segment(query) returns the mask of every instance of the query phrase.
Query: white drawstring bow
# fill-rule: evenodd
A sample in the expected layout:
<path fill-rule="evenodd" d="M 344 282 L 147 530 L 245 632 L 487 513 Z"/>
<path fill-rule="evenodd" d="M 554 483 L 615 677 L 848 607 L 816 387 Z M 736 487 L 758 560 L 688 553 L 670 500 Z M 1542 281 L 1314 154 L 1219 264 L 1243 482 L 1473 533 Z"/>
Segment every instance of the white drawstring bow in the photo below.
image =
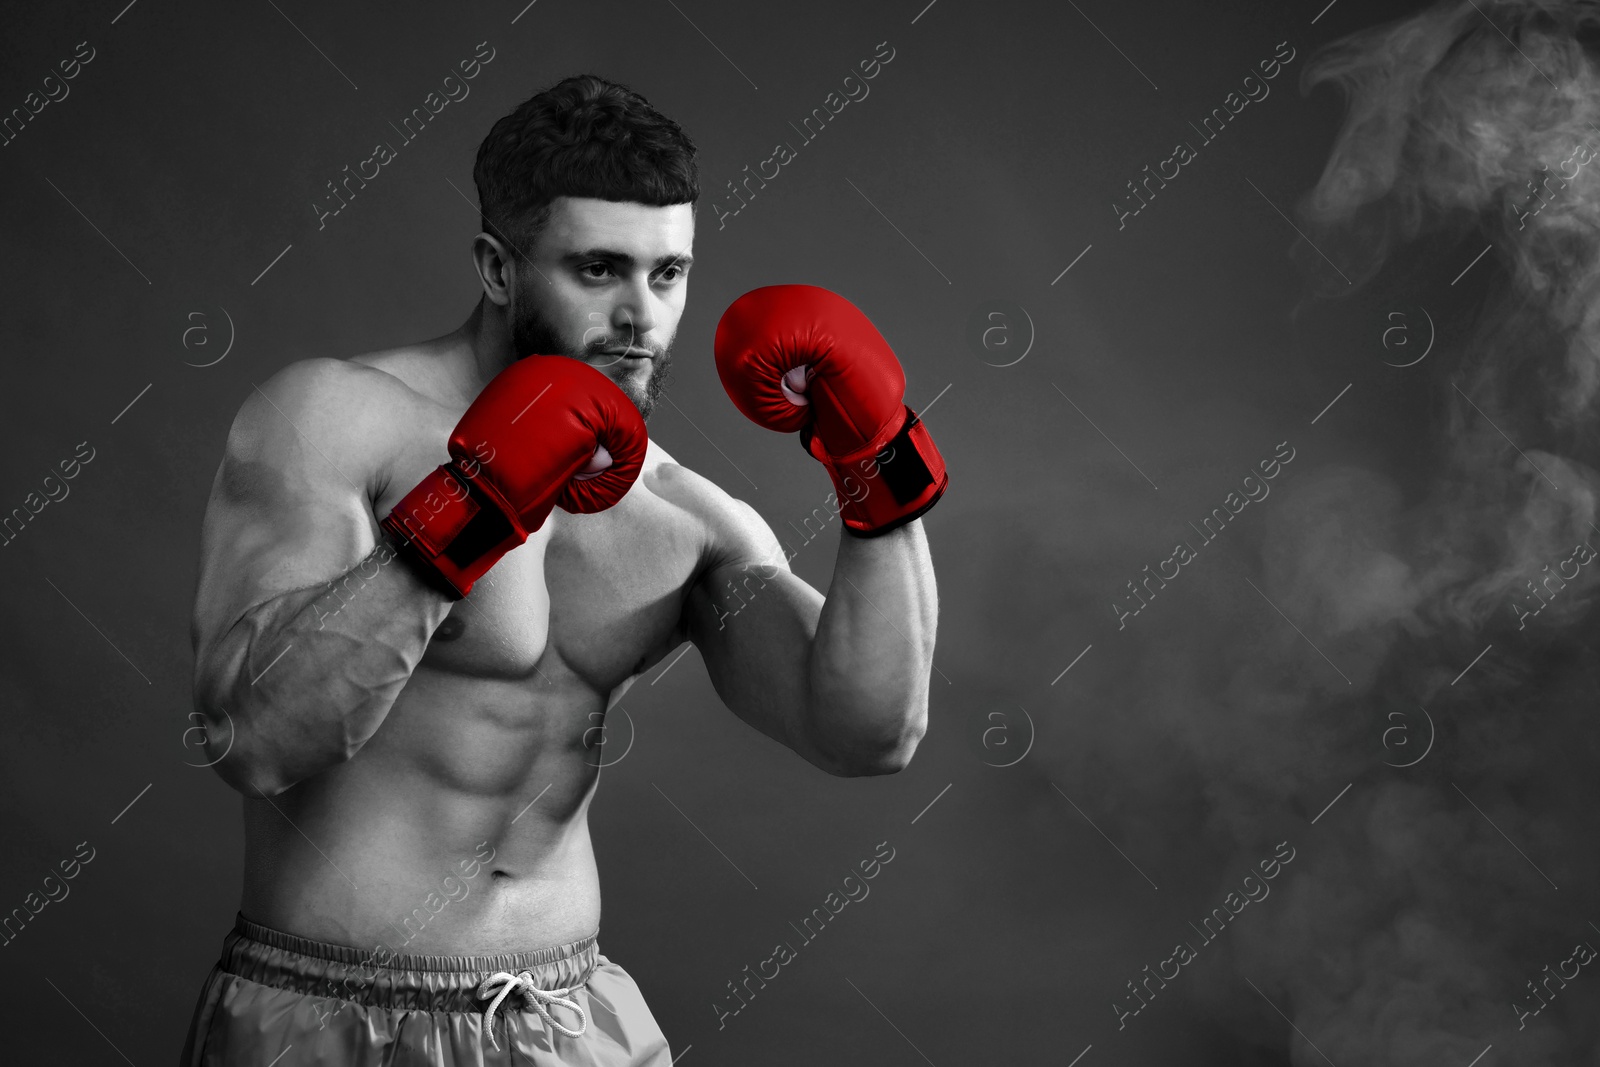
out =
<path fill-rule="evenodd" d="M 484 1013 L 484 1027 L 497 1051 L 499 1047 L 493 1033 L 494 1014 L 505 999 L 513 993 L 521 994 L 525 1004 L 539 1014 L 541 1018 L 553 1028 L 570 1038 L 579 1038 L 586 1032 L 587 1024 L 585 1011 L 575 1000 L 568 997 L 574 988 L 566 987 L 550 990 L 540 989 L 535 983 L 530 971 L 525 970 L 519 973 L 497 972 L 481 982 L 476 992 L 478 999 L 494 998 Z M 575 1031 L 564 1026 L 555 1020 L 548 1010 L 547 1004 L 565 1007 L 576 1013 L 580 1021 L 580 1027 Z"/>

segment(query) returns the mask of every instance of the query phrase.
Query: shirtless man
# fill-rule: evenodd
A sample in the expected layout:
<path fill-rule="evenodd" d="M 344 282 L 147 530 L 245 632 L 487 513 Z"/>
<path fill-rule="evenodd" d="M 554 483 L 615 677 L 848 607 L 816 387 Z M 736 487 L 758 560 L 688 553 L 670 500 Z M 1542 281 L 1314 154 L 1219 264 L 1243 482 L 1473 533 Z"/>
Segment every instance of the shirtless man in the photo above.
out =
<path fill-rule="evenodd" d="M 698 190 L 692 142 L 633 91 L 583 75 L 539 93 L 496 124 L 480 149 L 474 173 L 485 221 L 472 252 L 484 295 L 461 328 L 431 341 L 350 359 L 299 360 L 253 391 L 235 418 L 206 512 L 194 624 L 195 696 L 217 772 L 244 797 L 245 878 L 239 919 L 200 995 L 183 1064 L 669 1064 L 667 1043 L 632 979 L 596 949 L 601 900 L 586 815 L 599 776 L 593 729 L 634 680 L 688 640 L 700 650 L 718 694 L 738 716 L 831 775 L 883 774 L 903 768 L 923 734 L 938 605 L 921 515 L 945 489 L 944 463 L 903 397 L 904 373 L 870 323 L 843 299 L 806 285 L 761 288 L 736 301 L 717 328 L 717 369 L 739 408 L 765 426 L 795 432 L 832 475 L 845 530 L 827 598 L 789 572 L 782 547 L 755 510 L 676 462 L 643 431 L 662 388 L 686 294 Z M 756 592 L 734 617 L 728 587 L 749 590 Z"/>

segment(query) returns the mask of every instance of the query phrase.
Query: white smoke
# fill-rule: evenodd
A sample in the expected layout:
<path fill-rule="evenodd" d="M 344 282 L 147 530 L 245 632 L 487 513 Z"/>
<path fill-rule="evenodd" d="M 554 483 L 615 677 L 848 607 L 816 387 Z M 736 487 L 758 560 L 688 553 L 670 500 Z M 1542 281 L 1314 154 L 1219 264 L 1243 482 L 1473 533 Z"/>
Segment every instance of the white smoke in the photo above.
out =
<path fill-rule="evenodd" d="M 1585 41 L 1600 43 L 1600 2 L 1462 0 L 1338 41 L 1310 62 L 1306 86 L 1338 86 L 1349 108 L 1321 178 L 1299 209 L 1310 238 L 1355 281 L 1376 287 L 1396 251 L 1426 243 L 1465 248 L 1460 265 L 1490 243 L 1470 285 L 1490 292 L 1464 344 L 1435 357 L 1431 450 L 1383 470 L 1309 464 L 1281 487 L 1229 555 L 1210 557 L 1181 594 L 1212 609 L 1205 626 L 1175 610 L 1140 619 L 1139 641 L 1096 644 L 1103 666 L 1072 675 L 1071 741 L 1042 741 L 1040 756 L 1052 777 L 1071 781 L 1127 854 L 1189 879 L 1193 900 L 1217 897 L 1300 815 L 1302 857 L 1267 901 L 1243 914 L 1217 949 L 1235 980 L 1192 983 L 1180 990 L 1248 1044 L 1287 1047 L 1295 1065 L 1465 1066 L 1493 1042 L 1488 1064 L 1596 1062 L 1600 1024 L 1582 1011 L 1600 991 L 1575 989 L 1520 1031 L 1513 1006 L 1528 981 L 1586 937 L 1600 945 L 1583 906 L 1599 883 L 1600 739 L 1593 714 L 1600 669 L 1591 614 L 1600 562 L 1566 580 L 1580 542 L 1599 547 L 1596 402 L 1600 387 L 1600 76 Z M 1018 654 L 1043 635 L 1069 654 L 1081 645 L 1062 601 L 1101 602 L 1077 577 L 1126 536 L 1126 512 L 1095 518 L 1074 511 L 1070 536 L 1035 537 L 1033 516 L 983 525 L 982 544 L 997 563 L 981 575 L 994 609 L 956 662 L 1000 697 Z M 1410 769 L 1390 769 L 1380 737 L 1394 713 L 1420 731 L 1423 708 L 1436 726 L 1429 757 Z M 1247 575 L 1317 643 L 1317 654 L 1242 581 Z M 1320 1053 L 1244 986 L 1247 977 L 1284 1010 Z M 1305 825 L 1348 782 L 1354 786 L 1313 829 Z M 1513 604 L 1544 605 L 1530 622 Z M 1217 894 L 1191 882 L 1214 877 Z"/>

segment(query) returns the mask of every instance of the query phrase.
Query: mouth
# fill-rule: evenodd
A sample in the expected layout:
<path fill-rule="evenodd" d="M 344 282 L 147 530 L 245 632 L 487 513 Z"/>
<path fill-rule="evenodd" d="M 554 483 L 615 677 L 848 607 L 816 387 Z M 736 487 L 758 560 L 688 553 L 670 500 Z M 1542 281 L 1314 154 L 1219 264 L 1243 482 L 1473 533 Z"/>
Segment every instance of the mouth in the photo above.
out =
<path fill-rule="evenodd" d="M 631 347 L 627 348 L 604 349 L 599 350 L 598 354 L 609 358 L 614 361 L 630 361 L 636 364 L 645 361 L 653 359 L 654 353 L 649 350 Z"/>

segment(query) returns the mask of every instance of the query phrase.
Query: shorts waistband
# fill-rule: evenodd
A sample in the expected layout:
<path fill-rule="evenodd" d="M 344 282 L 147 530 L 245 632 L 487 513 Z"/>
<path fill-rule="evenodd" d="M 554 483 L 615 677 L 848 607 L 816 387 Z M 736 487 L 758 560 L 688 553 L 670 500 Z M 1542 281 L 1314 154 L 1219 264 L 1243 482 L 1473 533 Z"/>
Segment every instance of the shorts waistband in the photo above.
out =
<path fill-rule="evenodd" d="M 225 972 L 277 989 L 384 1008 L 414 1008 L 423 1010 L 481 1012 L 484 1004 L 476 994 L 481 983 L 499 973 L 517 974 L 528 972 L 533 983 L 543 989 L 574 988 L 585 985 L 598 963 L 598 931 L 577 941 L 528 951 L 480 955 L 399 954 L 380 943 L 369 949 L 317 941 L 257 924 L 240 914 L 225 940 L 219 967 Z"/>

